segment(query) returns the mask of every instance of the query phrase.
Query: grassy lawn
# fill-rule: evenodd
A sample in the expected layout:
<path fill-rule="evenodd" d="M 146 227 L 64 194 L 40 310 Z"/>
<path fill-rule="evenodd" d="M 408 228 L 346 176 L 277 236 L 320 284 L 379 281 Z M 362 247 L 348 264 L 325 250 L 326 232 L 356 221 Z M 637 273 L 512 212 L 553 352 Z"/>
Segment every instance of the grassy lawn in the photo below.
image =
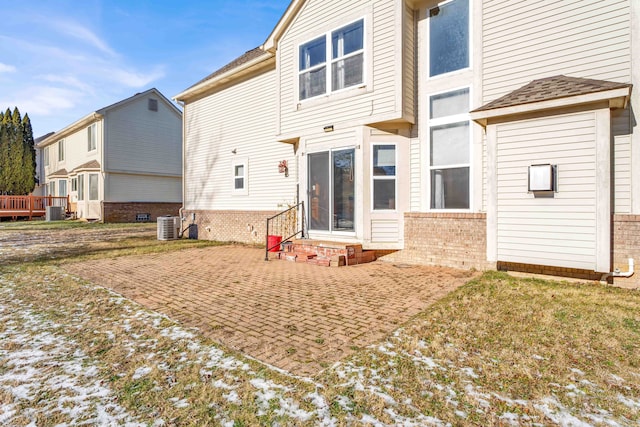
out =
<path fill-rule="evenodd" d="M 94 257 L 109 257 L 160 252 L 216 243 L 189 241 L 157 242 L 150 226 L 142 236 L 126 234 L 123 227 L 92 224 L 84 227 L 104 227 L 117 238 L 85 242 L 67 253 L 54 250 L 55 256 L 45 251 L 23 261 L 3 263 L 0 269 L 0 425 L 76 425 L 81 423 L 111 425 L 416 425 L 638 425 L 640 421 L 640 296 L 638 292 L 590 284 L 573 284 L 512 277 L 504 273 L 488 272 L 445 297 L 401 327 L 383 342 L 375 343 L 312 378 L 295 377 L 212 343 L 198 333 L 105 289 L 79 280 L 60 269 L 60 263 Z M 31 232 L 34 227 L 0 223 L 0 243 L 4 233 Z M 95 230 L 65 223 L 63 232 Z"/>

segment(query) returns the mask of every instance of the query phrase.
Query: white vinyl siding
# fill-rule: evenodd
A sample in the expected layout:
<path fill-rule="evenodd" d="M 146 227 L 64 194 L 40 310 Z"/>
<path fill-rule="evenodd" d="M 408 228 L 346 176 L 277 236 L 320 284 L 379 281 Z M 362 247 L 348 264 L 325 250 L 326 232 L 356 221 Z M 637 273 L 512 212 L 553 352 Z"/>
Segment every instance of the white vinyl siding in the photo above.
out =
<path fill-rule="evenodd" d="M 276 70 L 269 70 L 186 105 L 187 122 L 185 132 L 185 205 L 186 209 L 225 210 L 276 210 L 281 206 L 295 201 L 296 191 L 297 164 L 292 145 L 279 142 L 275 139 L 276 118 L 275 109 Z M 248 197 L 232 197 L 232 161 L 237 155 L 249 160 L 248 178 L 250 192 Z M 278 172 L 278 165 L 283 160 L 288 160 L 289 178 Z"/>
<path fill-rule="evenodd" d="M 593 270 L 596 263 L 597 244 L 596 231 L 597 210 L 596 167 L 596 120 L 594 112 L 588 112 L 497 124 L 497 259 L 502 261 Z M 557 192 L 551 197 L 536 197 L 528 191 L 528 165 L 547 163 L 557 165 Z"/>
<path fill-rule="evenodd" d="M 122 174 L 110 173 L 105 176 L 105 189 L 104 200 L 108 202 L 181 202 L 182 182 L 181 177 L 167 177 L 146 175 Z"/>
<path fill-rule="evenodd" d="M 602 0 L 530 2 L 507 0 L 486 0 L 483 6 L 483 102 L 489 102 L 536 79 L 562 74 L 570 76 L 624 82 L 631 82 L 630 0 Z"/>
<path fill-rule="evenodd" d="M 134 101 L 108 111 L 105 116 L 105 133 L 107 140 L 104 157 L 104 171 L 109 172 L 130 172 L 154 174 L 168 176 L 179 176 L 182 172 L 181 128 L 182 124 L 180 115 L 171 107 L 159 99 L 157 103 L 158 111 L 152 111 L 148 109 L 148 99 L 157 99 L 152 97 L 142 97 Z"/>
<path fill-rule="evenodd" d="M 402 46 L 396 38 L 402 36 L 401 30 L 403 6 L 387 1 L 352 1 L 332 0 L 328 1 L 310 0 L 305 3 L 297 17 L 285 34 L 279 45 L 279 97 L 280 119 L 279 128 L 280 134 L 299 135 L 309 129 L 321 128 L 329 124 L 356 122 L 362 123 L 377 117 L 383 120 L 402 117 L 403 102 L 402 97 L 397 95 L 401 90 L 403 67 L 398 66 L 397 59 L 402 56 L 402 51 L 397 55 L 397 48 Z M 365 21 L 364 51 L 365 55 L 364 72 L 365 78 L 364 87 L 357 86 L 340 94 L 300 103 L 297 91 L 298 85 L 298 46 L 324 32 L 333 30 L 363 17 Z"/>
<path fill-rule="evenodd" d="M 399 223 L 398 219 L 373 219 L 371 222 L 371 243 L 393 243 L 397 242 L 400 234 Z"/>

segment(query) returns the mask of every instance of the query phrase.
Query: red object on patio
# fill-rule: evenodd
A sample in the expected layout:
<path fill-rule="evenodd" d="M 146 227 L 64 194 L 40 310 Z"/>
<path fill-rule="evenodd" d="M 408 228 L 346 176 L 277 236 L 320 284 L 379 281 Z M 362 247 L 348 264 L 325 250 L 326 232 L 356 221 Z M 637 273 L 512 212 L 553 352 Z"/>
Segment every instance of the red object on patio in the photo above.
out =
<path fill-rule="evenodd" d="M 282 241 L 282 236 L 276 235 L 268 235 L 267 240 L 267 244 L 270 252 L 278 252 L 280 249 L 279 245 Z"/>

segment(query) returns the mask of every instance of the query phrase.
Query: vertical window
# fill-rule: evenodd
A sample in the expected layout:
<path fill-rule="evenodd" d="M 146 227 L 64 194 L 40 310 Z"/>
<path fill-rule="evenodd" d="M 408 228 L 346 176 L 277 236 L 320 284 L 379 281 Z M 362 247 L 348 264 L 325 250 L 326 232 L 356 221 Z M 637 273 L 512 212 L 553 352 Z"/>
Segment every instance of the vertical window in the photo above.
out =
<path fill-rule="evenodd" d="M 334 91 L 359 84 L 363 82 L 364 46 L 364 21 L 361 20 L 333 32 L 332 35 L 332 90 Z"/>
<path fill-rule="evenodd" d="M 84 182 L 85 182 L 84 178 L 84 174 L 80 174 L 82 175 L 78 175 L 78 200 L 80 201 L 84 201 L 85 197 L 84 190 Z"/>
<path fill-rule="evenodd" d="M 310 228 L 314 230 L 346 232 L 353 232 L 355 228 L 355 150 L 351 148 L 308 154 L 308 179 Z"/>
<path fill-rule="evenodd" d="M 58 183 L 58 195 L 62 197 L 66 197 L 67 195 L 67 181 L 65 180 L 59 180 Z"/>
<path fill-rule="evenodd" d="M 78 181 L 77 177 L 71 179 L 71 190 L 72 192 L 76 192 L 78 189 Z"/>
<path fill-rule="evenodd" d="M 55 196 L 55 182 L 51 182 L 47 185 L 48 191 L 48 195 L 53 196 Z"/>
<path fill-rule="evenodd" d="M 248 159 L 235 159 L 232 165 L 233 182 L 232 187 L 233 194 L 237 194 L 248 195 L 248 181 L 247 177 L 248 167 Z"/>
<path fill-rule="evenodd" d="M 45 166 L 49 166 L 49 147 L 45 147 L 43 153 L 43 162 Z"/>
<path fill-rule="evenodd" d="M 158 111 L 158 101 L 157 99 L 149 98 L 148 101 L 148 110 L 156 112 Z"/>
<path fill-rule="evenodd" d="M 325 35 L 300 46 L 299 50 L 300 64 L 299 69 L 300 73 L 299 78 L 299 90 L 300 100 L 306 99 L 312 97 L 326 93 L 326 42 Z"/>
<path fill-rule="evenodd" d="M 97 135 L 96 124 L 94 123 L 87 128 L 88 147 L 88 151 L 91 151 L 96 150 L 97 146 Z"/>
<path fill-rule="evenodd" d="M 429 10 L 429 64 L 430 76 L 435 76 L 469 67 L 469 0 L 455 0 Z"/>
<path fill-rule="evenodd" d="M 58 143 L 58 161 L 60 161 L 60 162 L 65 160 L 65 144 L 64 140 L 60 140 Z"/>
<path fill-rule="evenodd" d="M 98 177 L 100 175 L 96 174 L 89 174 L 89 199 L 90 201 L 94 201 L 99 199 Z"/>
<path fill-rule="evenodd" d="M 430 169 L 431 191 L 431 209 L 468 209 L 470 205 L 470 126 L 468 117 L 469 103 L 469 90 L 467 88 L 430 97 Z"/>
<path fill-rule="evenodd" d="M 373 172 L 372 176 L 373 182 L 373 210 L 386 210 L 395 209 L 396 205 L 396 145 L 373 145 Z"/>
<path fill-rule="evenodd" d="M 299 99 L 303 100 L 364 83 L 364 18 L 321 36 L 299 46 Z M 329 66 L 327 58 L 331 58 Z"/>

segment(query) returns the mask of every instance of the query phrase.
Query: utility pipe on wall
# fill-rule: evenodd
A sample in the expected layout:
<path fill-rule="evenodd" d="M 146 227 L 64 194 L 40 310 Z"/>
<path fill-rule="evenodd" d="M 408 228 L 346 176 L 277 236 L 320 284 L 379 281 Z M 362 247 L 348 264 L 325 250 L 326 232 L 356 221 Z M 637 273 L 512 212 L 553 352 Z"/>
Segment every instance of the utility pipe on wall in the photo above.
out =
<path fill-rule="evenodd" d="M 628 262 L 628 271 L 626 272 L 622 272 L 618 269 L 616 269 L 612 272 L 604 274 L 601 279 L 601 282 L 606 282 L 609 277 L 621 277 L 626 278 L 631 277 L 634 273 L 634 259 L 629 257 Z"/>

